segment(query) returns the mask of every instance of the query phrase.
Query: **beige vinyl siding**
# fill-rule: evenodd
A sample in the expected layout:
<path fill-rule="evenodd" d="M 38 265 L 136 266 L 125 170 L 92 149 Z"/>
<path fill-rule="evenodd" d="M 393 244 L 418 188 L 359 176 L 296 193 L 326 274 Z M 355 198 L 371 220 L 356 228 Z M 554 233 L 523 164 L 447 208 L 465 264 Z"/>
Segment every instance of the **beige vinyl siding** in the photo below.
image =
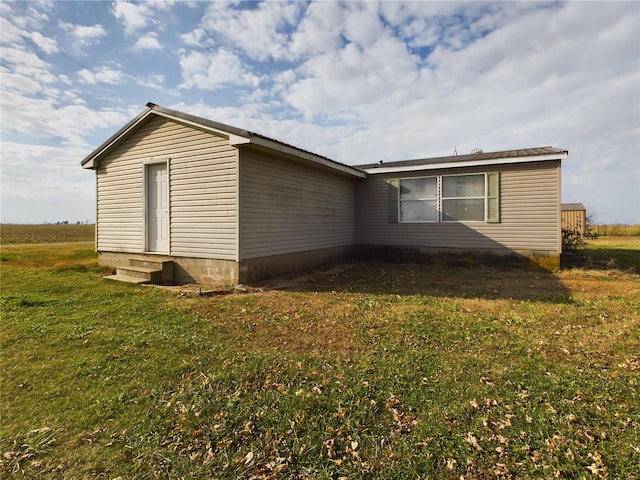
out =
<path fill-rule="evenodd" d="M 236 206 L 237 150 L 230 146 L 227 138 L 205 133 L 204 141 L 188 152 L 171 156 L 171 255 L 236 260 L 237 255 L 236 238 L 237 211 Z"/>
<path fill-rule="evenodd" d="M 156 116 L 145 123 L 125 141 L 105 157 L 100 163 L 97 176 L 98 218 L 98 251 L 140 252 L 144 250 L 144 163 L 154 159 L 163 160 L 169 159 L 170 211 L 170 254 L 176 256 L 195 256 L 205 258 L 236 259 L 236 231 L 237 215 L 235 187 L 238 154 L 236 148 L 230 146 L 228 138 Z"/>
<path fill-rule="evenodd" d="M 396 245 L 438 248 L 507 250 L 528 250 L 560 252 L 559 225 L 559 183 L 560 161 L 545 161 L 510 165 L 413 172 L 406 174 L 386 174 L 372 175 L 357 184 L 356 232 L 357 244 Z M 388 179 L 468 173 L 481 173 L 500 171 L 500 223 L 475 222 L 407 223 L 388 223 Z"/>
<path fill-rule="evenodd" d="M 134 156 L 136 152 L 135 145 L 139 138 L 132 138 L 117 148 L 101 161 L 97 170 L 97 251 L 141 252 L 144 250 L 144 228 L 143 173 L 141 161 Z M 133 151 L 131 155 L 126 154 L 129 150 Z"/>
<path fill-rule="evenodd" d="M 241 175 L 240 190 L 240 258 L 245 259 L 349 245 L 355 242 L 354 195 L 354 182 L 352 178 L 320 168 L 312 167 L 293 161 L 246 150 L 242 152 L 240 166 Z"/>

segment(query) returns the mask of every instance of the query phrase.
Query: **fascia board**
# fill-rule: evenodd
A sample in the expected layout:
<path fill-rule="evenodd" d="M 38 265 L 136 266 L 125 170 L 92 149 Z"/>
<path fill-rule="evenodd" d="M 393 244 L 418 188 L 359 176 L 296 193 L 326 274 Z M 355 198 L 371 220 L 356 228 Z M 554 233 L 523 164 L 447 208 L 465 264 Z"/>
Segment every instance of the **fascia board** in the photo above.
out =
<path fill-rule="evenodd" d="M 387 173 L 398 173 L 427 170 L 447 169 L 454 168 L 508 164 L 534 162 L 552 160 L 558 160 L 567 158 L 567 153 L 558 153 L 536 156 L 532 156 L 505 158 L 466 161 L 416 165 L 392 167 L 377 167 L 365 169 L 366 173 L 371 175 Z"/>

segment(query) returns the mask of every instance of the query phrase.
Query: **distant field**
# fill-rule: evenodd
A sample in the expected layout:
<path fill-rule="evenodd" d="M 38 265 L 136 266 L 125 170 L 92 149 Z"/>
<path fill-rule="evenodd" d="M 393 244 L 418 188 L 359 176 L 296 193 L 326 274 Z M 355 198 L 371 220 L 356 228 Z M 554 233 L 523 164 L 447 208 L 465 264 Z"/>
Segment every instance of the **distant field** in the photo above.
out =
<path fill-rule="evenodd" d="M 92 241 L 95 239 L 95 225 L 57 225 L 53 224 L 39 225 L 25 225 L 9 224 L 0 226 L 0 240 L 2 244 L 25 244 L 50 243 Z"/>
<path fill-rule="evenodd" d="M 592 232 L 597 234 L 601 236 L 640 236 L 640 224 L 597 224 L 591 225 L 588 229 Z"/>

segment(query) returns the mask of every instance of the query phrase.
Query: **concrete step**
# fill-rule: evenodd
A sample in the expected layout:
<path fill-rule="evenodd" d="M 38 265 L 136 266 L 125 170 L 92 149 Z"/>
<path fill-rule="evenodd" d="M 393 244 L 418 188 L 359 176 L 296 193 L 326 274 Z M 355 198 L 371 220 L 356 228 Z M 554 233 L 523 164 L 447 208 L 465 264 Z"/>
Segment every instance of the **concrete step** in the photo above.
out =
<path fill-rule="evenodd" d="M 170 284 L 173 282 L 174 268 L 173 260 L 169 257 L 144 255 L 135 255 L 128 258 L 129 267 L 119 267 L 125 275 L 130 275 L 127 270 L 141 272 L 132 275 L 135 276 L 141 276 L 143 272 L 153 270 L 154 272 L 149 274 L 149 279 L 150 283 L 159 284 Z"/>
<path fill-rule="evenodd" d="M 140 278 L 149 283 L 159 284 L 163 283 L 163 273 L 162 269 L 152 268 L 154 267 L 129 266 L 119 267 L 116 269 L 117 275 L 135 278 Z"/>
<path fill-rule="evenodd" d="M 165 266 L 173 263 L 173 261 L 170 257 L 152 256 L 131 256 L 128 260 L 130 266 L 155 268 L 160 270 Z"/>
<path fill-rule="evenodd" d="M 147 283 L 163 285 L 169 285 L 173 283 L 174 262 L 170 257 L 146 255 L 132 255 L 128 260 L 129 265 L 118 267 L 116 269 L 116 274 L 105 278 L 132 283 Z"/>
<path fill-rule="evenodd" d="M 129 283 L 141 284 L 148 283 L 148 280 L 138 277 L 132 277 L 120 274 L 115 274 L 117 275 L 112 275 L 104 277 L 105 279 L 119 281 Z"/>

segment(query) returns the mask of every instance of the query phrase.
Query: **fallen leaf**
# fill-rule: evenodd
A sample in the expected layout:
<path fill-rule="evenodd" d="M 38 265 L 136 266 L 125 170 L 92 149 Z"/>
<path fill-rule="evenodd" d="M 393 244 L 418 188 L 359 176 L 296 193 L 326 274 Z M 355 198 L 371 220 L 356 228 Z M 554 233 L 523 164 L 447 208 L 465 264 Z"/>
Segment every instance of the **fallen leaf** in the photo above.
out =
<path fill-rule="evenodd" d="M 468 443 L 469 443 L 479 451 L 483 451 L 483 449 L 479 444 L 475 436 L 472 432 L 467 432 L 465 439 Z"/>

